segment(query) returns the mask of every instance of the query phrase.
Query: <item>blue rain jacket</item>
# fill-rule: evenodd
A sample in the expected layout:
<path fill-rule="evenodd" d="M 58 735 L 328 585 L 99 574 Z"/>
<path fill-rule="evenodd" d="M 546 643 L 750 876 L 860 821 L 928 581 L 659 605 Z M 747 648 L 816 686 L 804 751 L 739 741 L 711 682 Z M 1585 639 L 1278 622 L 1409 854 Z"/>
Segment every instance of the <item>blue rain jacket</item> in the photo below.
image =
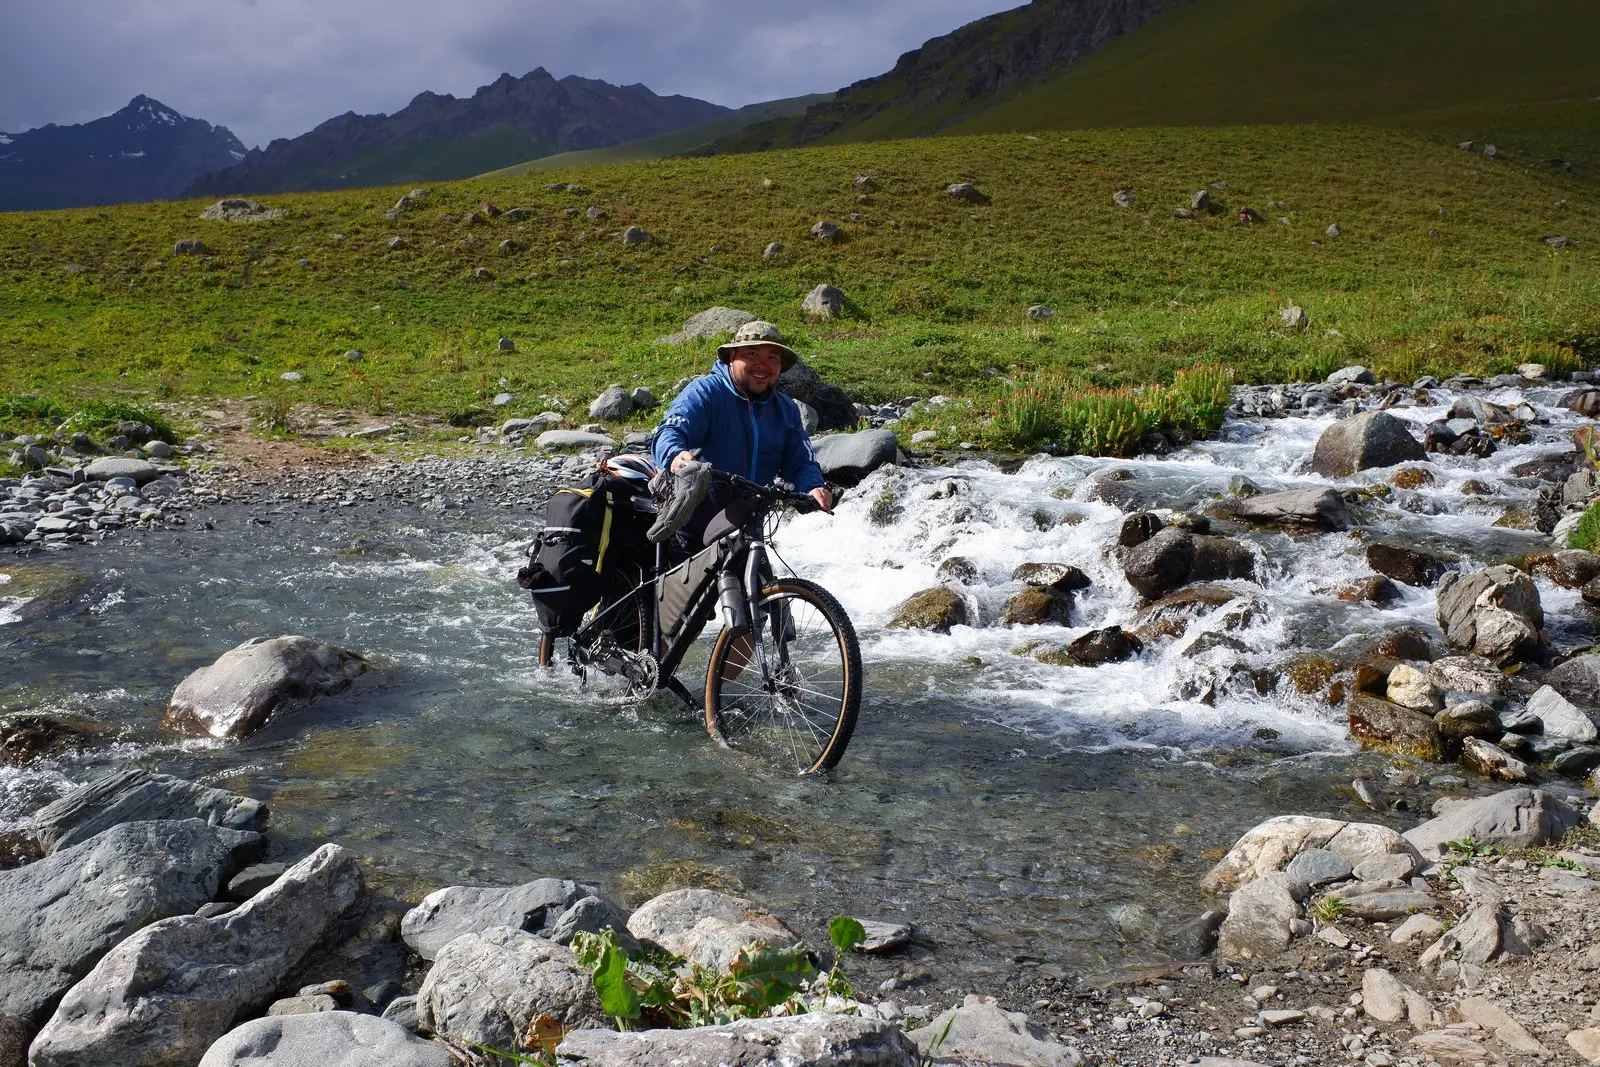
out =
<path fill-rule="evenodd" d="M 716 468 L 737 474 L 765 486 L 780 474 L 801 493 L 825 484 L 795 400 L 773 388 L 762 400 L 752 400 L 740 393 L 732 380 L 728 366 L 718 360 L 707 375 L 691 383 L 673 400 L 655 435 L 654 458 L 665 468 L 680 451 L 700 449 L 702 457 Z"/>

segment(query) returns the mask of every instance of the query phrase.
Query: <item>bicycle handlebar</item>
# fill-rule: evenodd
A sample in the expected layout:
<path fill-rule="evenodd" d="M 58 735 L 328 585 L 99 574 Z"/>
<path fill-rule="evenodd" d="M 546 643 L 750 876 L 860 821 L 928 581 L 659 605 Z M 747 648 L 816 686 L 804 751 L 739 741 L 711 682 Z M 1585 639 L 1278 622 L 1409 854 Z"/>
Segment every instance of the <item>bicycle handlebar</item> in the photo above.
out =
<path fill-rule="evenodd" d="M 712 479 L 732 487 L 755 498 L 769 507 L 784 504 L 792 507 L 802 515 L 820 510 L 818 502 L 808 494 L 791 492 L 761 485 L 741 476 L 714 468 L 711 472 Z"/>

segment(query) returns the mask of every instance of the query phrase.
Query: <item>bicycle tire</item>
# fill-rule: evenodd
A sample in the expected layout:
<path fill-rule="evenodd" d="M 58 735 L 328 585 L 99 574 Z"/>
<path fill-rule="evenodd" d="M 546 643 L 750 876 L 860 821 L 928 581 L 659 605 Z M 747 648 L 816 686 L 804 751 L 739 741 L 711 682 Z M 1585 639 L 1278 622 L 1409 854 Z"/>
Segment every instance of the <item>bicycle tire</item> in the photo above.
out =
<path fill-rule="evenodd" d="M 550 666 L 553 660 L 556 642 L 556 637 L 553 633 L 546 631 L 541 633 L 538 657 L 538 666 L 543 667 Z"/>
<path fill-rule="evenodd" d="M 860 704 L 862 671 L 859 645 L 850 619 L 834 597 L 822 587 L 800 578 L 783 578 L 764 586 L 759 597 L 762 616 L 752 640 L 750 627 L 720 630 L 712 649 L 706 674 L 705 719 L 708 733 L 721 744 L 803 775 L 832 769 L 842 757 L 855 727 Z M 758 640 L 765 660 L 783 674 L 783 679 L 751 685 L 745 672 L 758 670 L 755 652 Z"/>

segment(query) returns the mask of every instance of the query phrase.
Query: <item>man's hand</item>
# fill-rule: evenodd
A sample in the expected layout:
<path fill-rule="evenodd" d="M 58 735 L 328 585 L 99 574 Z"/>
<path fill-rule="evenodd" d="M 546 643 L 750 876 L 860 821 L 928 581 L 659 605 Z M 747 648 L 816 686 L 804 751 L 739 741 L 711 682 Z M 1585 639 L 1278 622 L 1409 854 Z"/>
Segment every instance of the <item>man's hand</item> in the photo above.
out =
<path fill-rule="evenodd" d="M 673 459 L 671 465 L 671 470 L 675 472 L 679 471 L 689 464 L 697 461 L 697 457 L 694 452 L 687 450 L 679 452 Z"/>
<path fill-rule="evenodd" d="M 834 501 L 831 492 L 825 487 L 818 487 L 811 490 L 809 494 L 817 503 L 820 509 L 826 513 L 832 513 Z"/>

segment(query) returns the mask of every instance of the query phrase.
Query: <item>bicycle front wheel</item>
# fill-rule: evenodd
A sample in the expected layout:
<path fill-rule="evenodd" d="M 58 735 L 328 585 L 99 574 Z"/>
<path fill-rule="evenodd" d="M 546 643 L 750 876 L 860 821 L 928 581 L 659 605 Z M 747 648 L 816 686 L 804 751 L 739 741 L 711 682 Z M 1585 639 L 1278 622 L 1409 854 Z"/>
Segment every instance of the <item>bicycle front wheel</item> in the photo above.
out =
<path fill-rule="evenodd" d="M 862 667 L 858 641 L 848 616 L 830 593 L 809 581 L 786 577 L 762 588 L 755 627 L 720 631 L 712 650 L 706 676 L 705 703 L 706 727 L 713 738 L 728 747 L 803 775 L 833 768 L 843 755 L 854 728 L 860 704 Z"/>

